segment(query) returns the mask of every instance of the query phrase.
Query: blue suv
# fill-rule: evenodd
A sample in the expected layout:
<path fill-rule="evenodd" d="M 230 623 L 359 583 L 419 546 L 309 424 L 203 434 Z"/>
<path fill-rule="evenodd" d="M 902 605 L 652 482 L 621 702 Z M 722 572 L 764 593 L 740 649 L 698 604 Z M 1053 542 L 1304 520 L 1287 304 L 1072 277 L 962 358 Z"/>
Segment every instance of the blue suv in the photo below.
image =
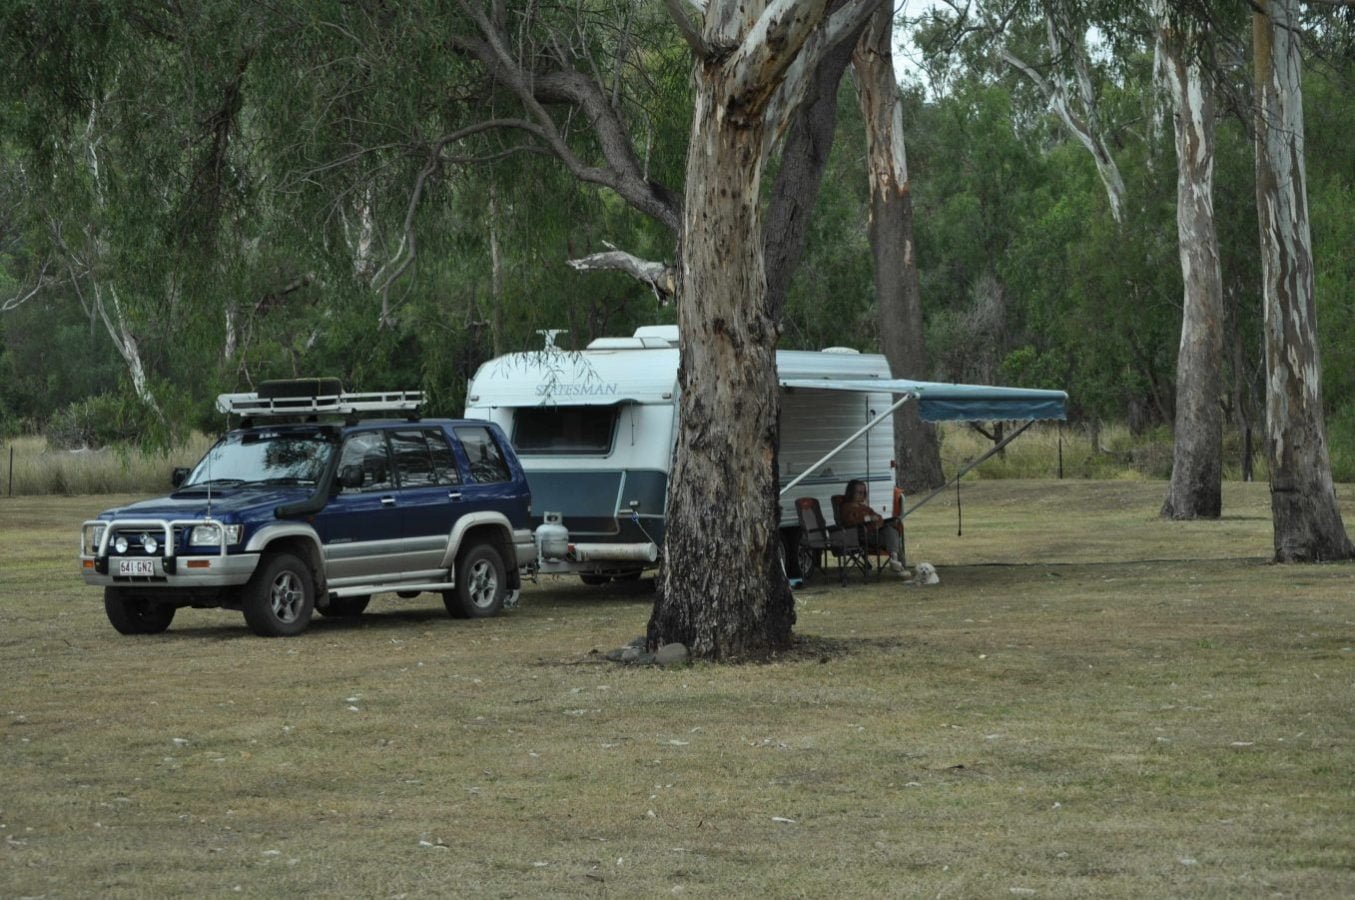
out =
<path fill-rule="evenodd" d="M 151 634 L 165 631 L 181 607 L 238 609 L 256 635 L 289 637 L 305 630 L 315 609 L 325 616 L 360 616 L 374 593 L 395 592 L 404 597 L 440 591 L 449 614 L 460 619 L 493 616 L 516 601 L 521 584 L 520 565 L 535 559 L 527 479 L 508 439 L 496 424 L 480 420 L 420 419 L 418 392 L 344 393 L 333 378 L 263 383 L 257 393 L 221 395 L 218 408 L 243 417 L 192 469 L 175 469 L 171 495 L 106 511 L 82 525 L 81 567 L 86 583 L 103 587 L 106 616 L 122 634 Z"/>

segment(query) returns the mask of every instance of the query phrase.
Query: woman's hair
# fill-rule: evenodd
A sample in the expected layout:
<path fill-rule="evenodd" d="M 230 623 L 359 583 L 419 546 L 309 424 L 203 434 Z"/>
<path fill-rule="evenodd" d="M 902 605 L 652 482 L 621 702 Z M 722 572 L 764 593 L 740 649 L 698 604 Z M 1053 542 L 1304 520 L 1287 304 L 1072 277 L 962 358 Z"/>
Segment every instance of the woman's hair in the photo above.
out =
<path fill-rule="evenodd" d="M 860 479 L 852 479 L 848 481 L 844 491 L 844 498 L 849 502 L 853 499 L 856 487 L 859 486 L 865 487 L 865 482 Z"/>

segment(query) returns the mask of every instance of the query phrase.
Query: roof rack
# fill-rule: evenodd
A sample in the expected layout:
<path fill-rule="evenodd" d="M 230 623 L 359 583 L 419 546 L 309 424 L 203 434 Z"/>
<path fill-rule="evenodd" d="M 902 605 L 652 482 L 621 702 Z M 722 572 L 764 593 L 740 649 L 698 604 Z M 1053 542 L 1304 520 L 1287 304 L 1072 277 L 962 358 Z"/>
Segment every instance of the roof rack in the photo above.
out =
<path fill-rule="evenodd" d="M 310 395 L 260 397 L 258 393 L 235 393 L 218 395 L 217 407 L 220 412 L 253 417 L 299 416 L 325 414 L 342 415 L 384 412 L 415 414 L 424 398 L 423 391 L 396 391 L 355 393 L 343 392 Z"/>

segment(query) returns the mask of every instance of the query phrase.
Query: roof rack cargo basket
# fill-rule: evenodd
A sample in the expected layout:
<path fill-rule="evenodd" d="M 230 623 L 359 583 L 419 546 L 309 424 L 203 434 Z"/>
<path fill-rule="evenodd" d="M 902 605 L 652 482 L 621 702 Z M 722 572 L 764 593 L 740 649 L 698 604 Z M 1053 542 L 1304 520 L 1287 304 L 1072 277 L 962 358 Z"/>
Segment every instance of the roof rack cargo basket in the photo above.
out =
<path fill-rule="evenodd" d="M 261 383 L 257 392 L 220 394 L 217 401 L 218 411 L 251 417 L 307 416 L 323 414 L 342 415 L 385 412 L 416 416 L 424 397 L 423 391 L 400 391 L 352 393 L 343 391 L 338 378 L 305 378 Z"/>

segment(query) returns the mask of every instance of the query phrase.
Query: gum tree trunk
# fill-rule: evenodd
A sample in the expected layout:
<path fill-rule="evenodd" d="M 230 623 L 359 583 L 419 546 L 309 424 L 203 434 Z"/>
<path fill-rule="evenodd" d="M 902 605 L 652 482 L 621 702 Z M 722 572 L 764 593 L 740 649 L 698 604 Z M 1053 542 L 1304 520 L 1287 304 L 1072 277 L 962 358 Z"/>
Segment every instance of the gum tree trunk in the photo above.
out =
<path fill-rule="evenodd" d="M 788 644 L 794 619 L 793 598 L 780 562 L 778 479 L 774 467 L 780 399 L 775 367 L 776 327 L 767 305 L 757 201 L 762 170 L 761 149 L 764 137 L 760 117 L 739 118 L 737 88 L 729 74 L 707 68 L 695 111 L 687 170 L 678 312 L 680 344 L 680 421 L 668 498 L 665 562 L 660 577 L 658 601 L 648 629 L 650 643 L 684 642 L 694 656 L 717 659 L 753 655 Z"/>
<path fill-rule="evenodd" d="M 1317 345 L 1311 241 L 1307 204 L 1297 0 L 1261 0 L 1253 17 L 1255 88 L 1258 105 L 1256 136 L 1257 201 L 1260 223 L 1266 364 L 1266 443 L 1270 466 L 1275 554 L 1277 563 L 1349 559 L 1355 552 L 1345 530 L 1333 489 L 1322 406 Z"/>
<path fill-rule="evenodd" d="M 881 347 L 894 377 L 925 380 L 928 374 L 920 289 L 913 230 L 913 210 L 902 119 L 902 106 L 892 60 L 892 7 L 887 3 L 878 10 L 857 44 L 853 57 L 860 106 L 865 123 L 871 192 L 869 229 Z M 897 410 L 893 417 L 896 483 L 909 493 L 929 490 L 945 483 L 934 426 L 921 421 L 915 404 L 909 403 Z"/>
<path fill-rule="evenodd" d="M 795 606 L 782 563 L 776 459 L 780 392 L 775 367 L 777 328 L 766 285 L 759 207 L 761 181 L 768 152 L 804 97 L 807 82 L 828 50 L 868 18 L 879 0 L 836 1 L 830 18 L 827 0 L 707 0 L 699 26 L 689 18 L 684 0 L 667 0 L 669 9 L 695 54 L 695 107 L 689 144 L 681 228 L 678 313 L 680 342 L 678 434 L 667 500 L 665 558 L 646 638 L 651 646 L 681 641 L 695 657 L 717 660 L 760 656 L 790 643 Z"/>
<path fill-rule="evenodd" d="M 1222 504 L 1223 365 L 1223 290 L 1213 206 L 1214 104 L 1212 83 L 1200 60 L 1190 54 L 1194 35 L 1169 23 L 1164 2 L 1154 3 L 1158 31 L 1159 75 L 1172 100 L 1178 174 L 1177 218 L 1179 251 L 1184 287 L 1183 318 L 1177 365 L 1174 457 L 1171 481 L 1160 515 L 1173 519 L 1219 518 Z"/>

